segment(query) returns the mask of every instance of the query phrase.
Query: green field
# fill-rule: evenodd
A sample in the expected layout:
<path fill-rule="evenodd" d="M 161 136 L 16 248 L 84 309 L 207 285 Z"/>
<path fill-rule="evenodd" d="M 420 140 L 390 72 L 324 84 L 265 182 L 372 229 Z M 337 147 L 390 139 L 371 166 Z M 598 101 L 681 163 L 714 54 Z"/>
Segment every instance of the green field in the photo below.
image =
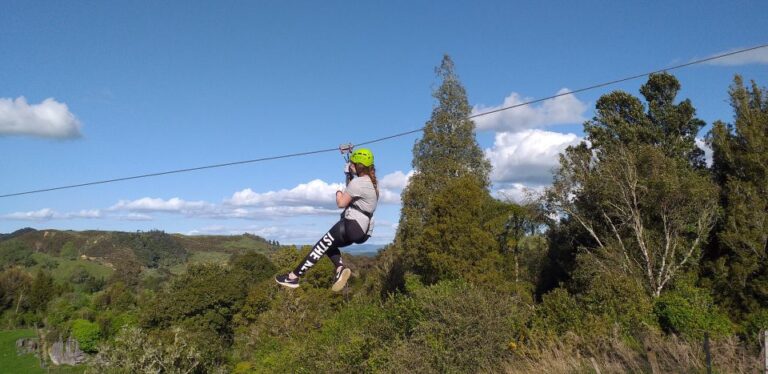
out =
<path fill-rule="evenodd" d="M 38 263 L 29 270 L 33 273 L 47 263 L 54 263 L 59 264 L 50 270 L 52 278 L 60 282 L 69 282 L 74 271 L 79 267 L 84 268 L 88 273 L 96 278 L 102 278 L 107 279 L 113 274 L 114 270 L 108 267 L 93 261 L 85 260 L 70 260 L 41 253 L 33 253 L 32 258 Z"/>
<path fill-rule="evenodd" d="M 36 332 L 32 329 L 25 329 L 23 330 L 18 330 L 0 331 L 0 367 L 3 373 L 43 373 L 44 371 L 40 367 L 38 359 L 33 354 L 29 354 L 21 356 L 17 356 L 15 344 L 18 339 L 29 337 L 36 337 Z"/>
<path fill-rule="evenodd" d="M 21 338 L 35 337 L 37 333 L 32 329 L 21 329 L 19 330 L 10 330 L 0 331 L 0 372 L 4 374 L 50 373 L 59 374 L 82 374 L 85 370 L 85 366 L 71 366 L 53 367 L 49 369 L 45 369 L 41 368 L 37 357 L 32 354 L 28 354 L 19 356 L 16 352 L 16 341 Z"/>

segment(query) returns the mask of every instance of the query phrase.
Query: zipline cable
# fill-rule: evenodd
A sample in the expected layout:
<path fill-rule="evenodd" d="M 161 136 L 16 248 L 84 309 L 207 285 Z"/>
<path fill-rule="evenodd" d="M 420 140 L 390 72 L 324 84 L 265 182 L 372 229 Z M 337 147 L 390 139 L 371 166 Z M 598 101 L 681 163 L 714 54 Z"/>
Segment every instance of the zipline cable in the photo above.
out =
<path fill-rule="evenodd" d="M 63 186 L 0 195 L 1 198 L 76 188 L 101 184 L 181 173 L 252 163 L 324 153 L 338 151 L 338 147 L 318 150 L 266 157 L 248 160 L 224 163 L 145 174 Z M 594 85 L 546 97 L 474 114 L 466 118 L 471 119 L 541 102 L 564 96 L 583 92 L 640 78 L 653 74 L 682 68 L 711 61 L 768 47 L 768 43 L 752 47 L 729 52 L 673 66 Z M 358 146 L 371 144 L 416 133 L 424 131 L 425 126 L 417 129 L 371 140 L 356 144 Z"/>

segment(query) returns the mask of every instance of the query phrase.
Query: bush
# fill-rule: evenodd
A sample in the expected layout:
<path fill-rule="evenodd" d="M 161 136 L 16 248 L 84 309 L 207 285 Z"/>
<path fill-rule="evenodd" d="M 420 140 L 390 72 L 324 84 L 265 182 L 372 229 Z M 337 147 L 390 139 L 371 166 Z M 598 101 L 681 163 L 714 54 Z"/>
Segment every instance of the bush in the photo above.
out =
<path fill-rule="evenodd" d="M 99 353 L 95 361 L 95 372 L 126 373 L 157 373 L 161 372 L 176 373 L 222 373 L 227 371 L 222 352 L 217 346 L 207 343 L 208 337 L 191 333 L 181 328 L 174 328 L 164 335 L 153 334 L 137 327 L 129 327 L 121 330 L 112 342 L 99 347 Z"/>
<path fill-rule="evenodd" d="M 83 352 L 93 353 L 97 351 L 97 345 L 101 336 L 99 326 L 92 322 L 82 319 L 78 319 L 73 322 L 71 330 L 72 336 L 74 338 L 78 341 L 80 348 Z"/>
<path fill-rule="evenodd" d="M 748 342 L 759 344 L 761 339 L 760 335 L 763 331 L 768 330 L 768 308 L 765 308 L 752 313 L 746 316 L 743 326 L 744 333 Z"/>
<path fill-rule="evenodd" d="M 519 334 L 528 318 L 527 309 L 511 296 L 494 292 L 459 281 L 443 281 L 429 287 L 417 288 L 408 298 L 394 299 L 391 308 L 401 312 L 395 315 L 400 319 L 392 321 L 395 326 L 402 323 L 412 327 L 382 350 L 370 361 L 376 365 L 373 370 L 387 372 L 457 372 L 500 371 L 500 366 L 509 355 L 509 345 Z"/>
<path fill-rule="evenodd" d="M 557 288 L 542 296 L 542 303 L 537 306 L 533 317 L 531 321 L 531 330 L 537 333 L 546 336 L 561 336 L 568 332 L 578 333 L 582 331 L 586 317 L 586 313 L 584 309 L 573 296 L 568 293 L 568 291 L 562 288 Z"/>
<path fill-rule="evenodd" d="M 707 331 L 712 337 L 724 337 L 733 333 L 733 325 L 726 315 L 714 304 L 712 298 L 706 290 L 689 285 L 682 285 L 661 295 L 656 301 L 653 310 L 658 319 L 660 325 L 666 332 L 678 334 L 690 339 L 701 340 Z"/>

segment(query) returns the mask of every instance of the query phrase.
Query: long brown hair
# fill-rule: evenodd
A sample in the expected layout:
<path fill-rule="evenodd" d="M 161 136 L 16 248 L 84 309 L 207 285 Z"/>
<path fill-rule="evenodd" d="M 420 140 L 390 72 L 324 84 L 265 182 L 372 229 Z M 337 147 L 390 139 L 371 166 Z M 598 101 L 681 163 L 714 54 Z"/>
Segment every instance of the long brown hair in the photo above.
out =
<path fill-rule="evenodd" d="M 375 165 L 372 164 L 370 167 L 365 166 L 359 163 L 355 163 L 355 169 L 359 175 L 368 175 L 373 185 L 377 196 L 377 200 L 379 197 L 379 192 L 378 185 L 375 172 Z"/>

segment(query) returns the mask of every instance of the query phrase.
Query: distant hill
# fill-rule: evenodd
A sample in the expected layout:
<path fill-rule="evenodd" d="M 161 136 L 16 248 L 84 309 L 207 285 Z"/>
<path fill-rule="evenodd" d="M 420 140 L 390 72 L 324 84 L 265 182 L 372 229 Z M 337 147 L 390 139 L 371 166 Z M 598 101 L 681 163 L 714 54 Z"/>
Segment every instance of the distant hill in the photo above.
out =
<path fill-rule="evenodd" d="M 359 245 L 352 245 L 343 249 L 342 248 L 343 252 L 349 253 L 356 256 L 376 256 L 380 250 L 384 248 L 387 245 L 367 244 L 361 244 Z"/>
<path fill-rule="evenodd" d="M 146 268 L 168 267 L 184 263 L 197 252 L 215 252 L 224 254 L 224 258 L 234 254 L 252 250 L 266 254 L 274 251 L 279 248 L 279 243 L 267 240 L 256 235 L 248 234 L 233 236 L 189 236 L 178 234 L 170 234 L 156 230 L 144 232 L 39 230 L 27 228 L 12 233 L 0 235 L 0 245 L 11 242 L 21 243 L 21 247 L 33 253 L 40 253 L 55 257 L 67 255 L 101 263 L 113 268 L 123 263 L 135 263 Z"/>

